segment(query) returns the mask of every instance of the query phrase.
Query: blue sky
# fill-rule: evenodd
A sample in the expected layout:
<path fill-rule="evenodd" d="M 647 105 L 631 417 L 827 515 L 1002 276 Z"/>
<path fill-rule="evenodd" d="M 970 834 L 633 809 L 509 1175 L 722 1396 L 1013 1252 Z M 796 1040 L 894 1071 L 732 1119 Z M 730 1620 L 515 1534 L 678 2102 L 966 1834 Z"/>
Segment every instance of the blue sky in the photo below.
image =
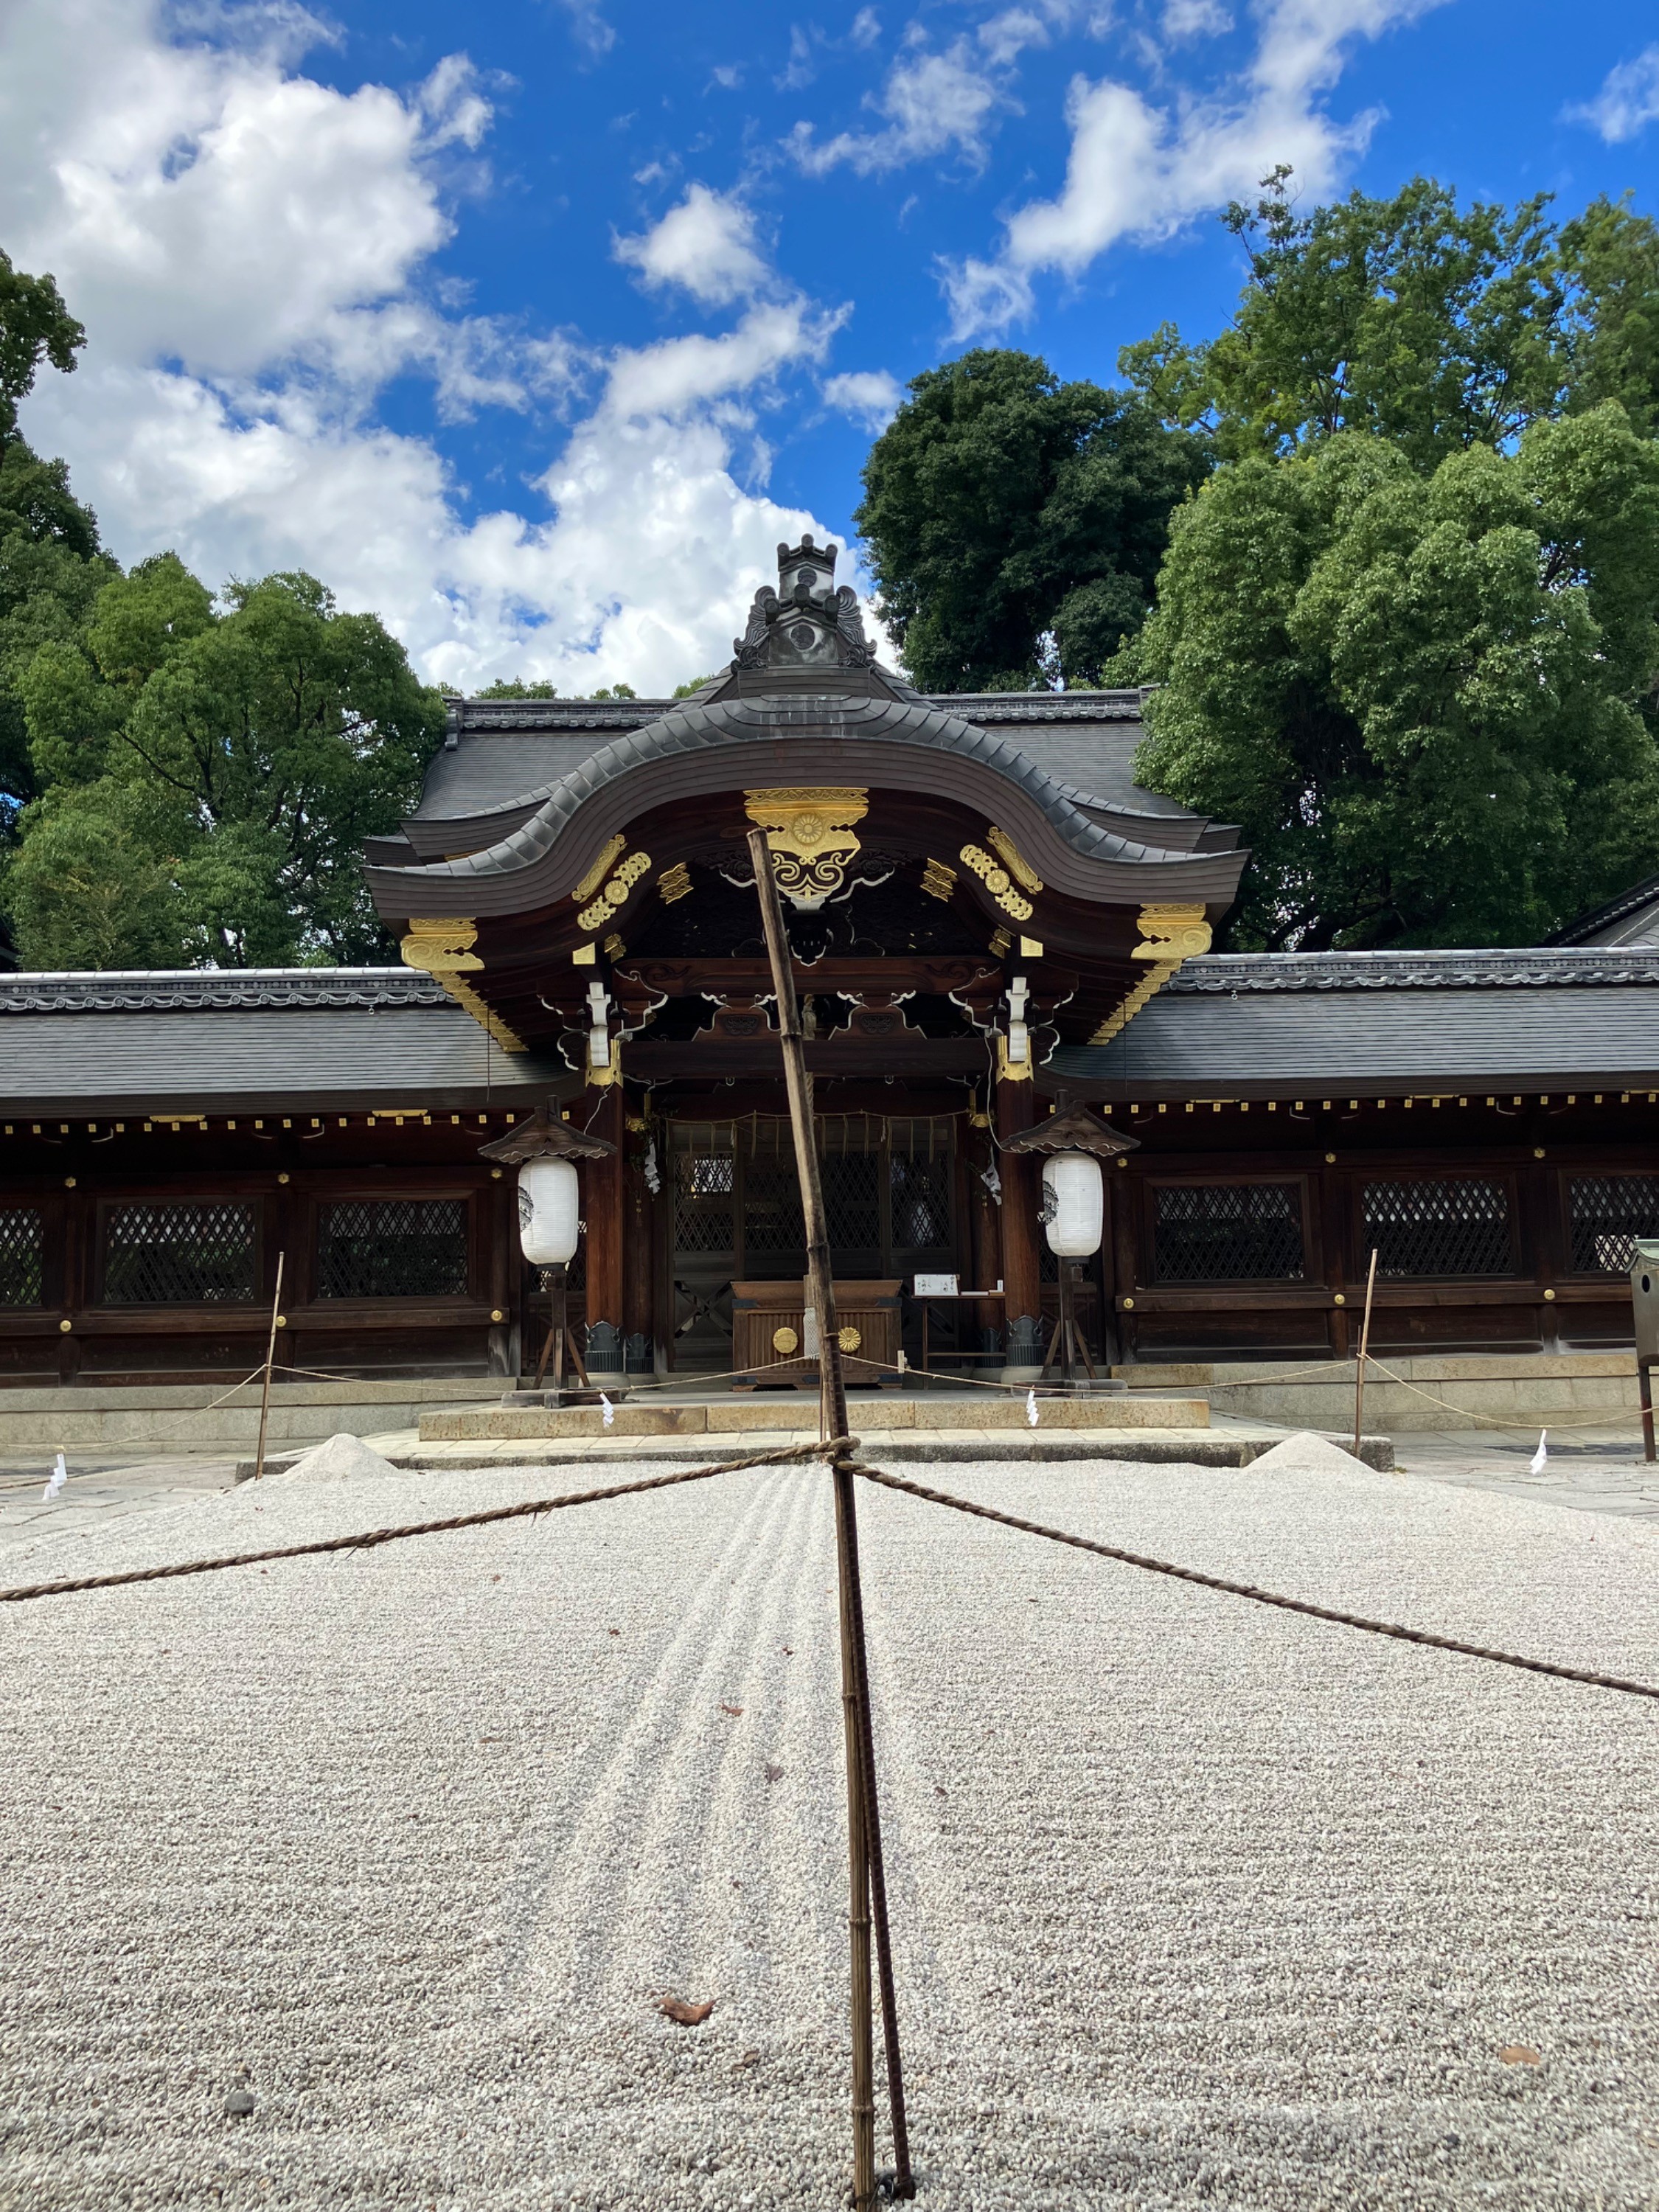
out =
<path fill-rule="evenodd" d="M 1393 190 L 1418 170 L 1500 200 L 1552 191 L 1563 212 L 1626 187 L 1659 210 L 1659 42 L 1650 9 L 1504 0 L 975 0 L 793 15 L 775 9 L 515 0 L 465 12 L 429 4 L 148 4 L 146 0 L 0 0 L 0 242 L 23 267 L 53 269 L 90 337 L 76 375 L 46 378 L 25 418 L 36 443 L 64 454 L 124 561 L 173 545 L 210 581 L 301 565 L 392 624 L 427 675 L 468 687 L 507 672 L 546 675 L 568 693 L 623 679 L 649 691 L 717 664 L 785 532 L 848 534 L 864 452 L 906 379 L 974 342 L 1024 345 L 1068 375 L 1111 379 L 1117 349 L 1169 318 L 1201 336 L 1227 314 L 1240 270 L 1214 212 L 1279 161 L 1292 161 L 1307 194 Z"/>

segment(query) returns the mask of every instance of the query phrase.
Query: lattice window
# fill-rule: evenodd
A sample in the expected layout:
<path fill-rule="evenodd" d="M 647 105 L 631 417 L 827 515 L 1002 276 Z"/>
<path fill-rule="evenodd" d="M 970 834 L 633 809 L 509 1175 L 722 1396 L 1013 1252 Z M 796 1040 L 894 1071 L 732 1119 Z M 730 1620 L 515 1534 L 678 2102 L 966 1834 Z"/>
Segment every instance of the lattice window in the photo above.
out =
<path fill-rule="evenodd" d="M 1158 1283 L 1304 1279 L 1304 1267 L 1301 1190 L 1297 1184 L 1219 1183 L 1158 1186 L 1155 1193 L 1154 1279 Z"/>
<path fill-rule="evenodd" d="M 1571 1267 L 1575 1272 L 1624 1275 L 1636 1259 L 1635 1239 L 1659 1237 L 1659 1177 L 1636 1175 L 1571 1177 L 1569 1186 Z"/>
<path fill-rule="evenodd" d="M 798 1182 L 793 1160 L 750 1157 L 744 1164 L 744 1231 L 745 1255 L 803 1252 L 805 1246 L 805 1230 Z"/>
<path fill-rule="evenodd" d="M 675 1153 L 672 1159 L 675 1251 L 684 1254 L 728 1254 L 735 1250 L 734 1158 L 731 1152 L 702 1151 Z"/>
<path fill-rule="evenodd" d="M 880 1253 L 882 1241 L 880 1196 L 881 1156 L 874 1152 L 832 1153 L 822 1160 L 821 1170 L 829 1237 L 832 1253 Z"/>
<path fill-rule="evenodd" d="M 0 1208 L 0 1305 L 30 1307 L 44 1304 L 44 1229 L 42 1214 L 33 1207 Z"/>
<path fill-rule="evenodd" d="M 467 1206 L 464 1199 L 426 1200 L 345 1200 L 319 1208 L 318 1237 L 318 1297 L 331 1298 L 441 1297 L 465 1296 L 468 1288 Z"/>
<path fill-rule="evenodd" d="M 1413 1277 L 1498 1275 L 1510 1273 L 1514 1265 L 1507 1189 L 1502 1183 L 1474 1177 L 1456 1180 L 1371 1183 L 1364 1187 L 1364 1263 L 1373 1248 L 1378 1252 L 1378 1273 L 1383 1276 Z"/>
<path fill-rule="evenodd" d="M 908 1253 L 945 1248 L 951 1243 L 951 1160 L 948 1152 L 935 1157 L 895 1152 L 890 1160 L 891 1237 L 894 1251 Z"/>
<path fill-rule="evenodd" d="M 254 1298 L 255 1206 L 238 1201 L 179 1201 L 164 1203 L 130 1203 L 112 1207 L 106 1217 L 104 1297 L 107 1304 L 248 1304 Z"/>

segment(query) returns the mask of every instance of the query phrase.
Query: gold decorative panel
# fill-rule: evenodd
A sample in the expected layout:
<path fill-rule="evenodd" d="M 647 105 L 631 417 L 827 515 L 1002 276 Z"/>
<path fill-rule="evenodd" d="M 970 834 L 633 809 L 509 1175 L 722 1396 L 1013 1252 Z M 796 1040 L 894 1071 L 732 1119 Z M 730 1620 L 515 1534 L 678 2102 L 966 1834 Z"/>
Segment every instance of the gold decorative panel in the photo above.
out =
<path fill-rule="evenodd" d="M 948 902 L 952 896 L 957 878 L 955 871 L 930 857 L 925 864 L 921 887 L 924 893 L 941 902 Z"/>
<path fill-rule="evenodd" d="M 765 832 L 779 893 L 798 907 L 814 909 L 842 889 L 847 865 L 861 847 L 853 827 L 868 811 L 868 790 L 846 787 L 786 787 L 744 791 L 745 809 L 750 820 Z"/>
<path fill-rule="evenodd" d="M 690 895 L 692 886 L 688 864 L 680 860 L 665 870 L 659 880 L 658 891 L 665 903 L 672 903 Z"/>

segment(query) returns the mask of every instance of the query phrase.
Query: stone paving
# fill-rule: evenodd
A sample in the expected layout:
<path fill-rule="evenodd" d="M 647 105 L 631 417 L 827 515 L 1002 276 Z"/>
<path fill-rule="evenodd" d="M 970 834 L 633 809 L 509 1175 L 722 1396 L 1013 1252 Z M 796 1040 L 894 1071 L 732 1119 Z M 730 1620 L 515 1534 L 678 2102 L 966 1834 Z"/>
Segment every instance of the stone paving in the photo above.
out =
<path fill-rule="evenodd" d="M 1581 1510 L 1659 1519 L 1659 1466 L 1643 1462 L 1639 1437 L 1617 1423 L 1549 1439 L 1547 1467 L 1540 1475 L 1528 1472 L 1537 1438 L 1506 1431 L 1409 1432 L 1397 1441 L 1400 1469 L 1432 1480 L 1532 1498 Z M 228 1489 L 235 1483 L 238 1459 L 221 1453 L 179 1451 L 167 1455 L 88 1450 L 67 1454 L 70 1480 L 59 1498 L 49 1504 L 42 1498 L 52 1458 L 48 1455 L 0 1455 L 0 1550 L 48 1534 L 73 1534 Z M 1236 1430 L 1260 1436 L 1267 1425 L 1217 1415 L 1212 1431 L 1224 1436 Z"/>
<path fill-rule="evenodd" d="M 46 1536 L 86 1534 L 97 1528 L 230 1488 L 235 1480 L 237 1459 L 222 1455 L 182 1452 L 167 1456 L 92 1450 L 65 1453 L 70 1480 L 58 1498 L 48 1504 L 43 1498 L 52 1455 L 7 1455 L 0 1458 L 0 1551 Z"/>

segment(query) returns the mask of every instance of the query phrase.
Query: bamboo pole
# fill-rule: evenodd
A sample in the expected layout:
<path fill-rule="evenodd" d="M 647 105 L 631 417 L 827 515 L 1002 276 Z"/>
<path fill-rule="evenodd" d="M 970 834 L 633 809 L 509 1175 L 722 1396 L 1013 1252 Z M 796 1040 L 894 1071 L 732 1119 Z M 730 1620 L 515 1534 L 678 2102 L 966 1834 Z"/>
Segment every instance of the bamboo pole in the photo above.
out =
<path fill-rule="evenodd" d="M 873 2051 L 872 2031 L 871 1906 L 874 1897 L 884 2037 L 896 2148 L 895 2194 L 913 2195 L 886 1911 L 860 1586 L 854 1478 L 839 1462 L 831 1468 L 836 1527 L 848 1820 L 854 2212 L 866 2212 L 875 2203 Z M 786 932 L 766 837 L 756 830 L 748 841 L 777 1001 L 783 1060 L 806 1238 L 809 1285 L 818 1325 L 821 1440 L 850 1433 L 825 1213 L 814 1130 L 813 1103 Z"/>
<path fill-rule="evenodd" d="M 282 1285 L 286 1255 L 279 1251 L 267 1354 L 263 1379 L 259 1425 L 256 1452 L 255 1480 L 262 1479 L 265 1449 L 274 1351 L 280 1316 Z"/>
<path fill-rule="evenodd" d="M 1377 1248 L 1373 1248 L 1370 1262 L 1360 1345 L 1357 1366 L 1353 1450 L 1356 1457 L 1359 1456 L 1362 1430 L 1364 1382 L 1368 1344 L 1378 1257 Z"/>

